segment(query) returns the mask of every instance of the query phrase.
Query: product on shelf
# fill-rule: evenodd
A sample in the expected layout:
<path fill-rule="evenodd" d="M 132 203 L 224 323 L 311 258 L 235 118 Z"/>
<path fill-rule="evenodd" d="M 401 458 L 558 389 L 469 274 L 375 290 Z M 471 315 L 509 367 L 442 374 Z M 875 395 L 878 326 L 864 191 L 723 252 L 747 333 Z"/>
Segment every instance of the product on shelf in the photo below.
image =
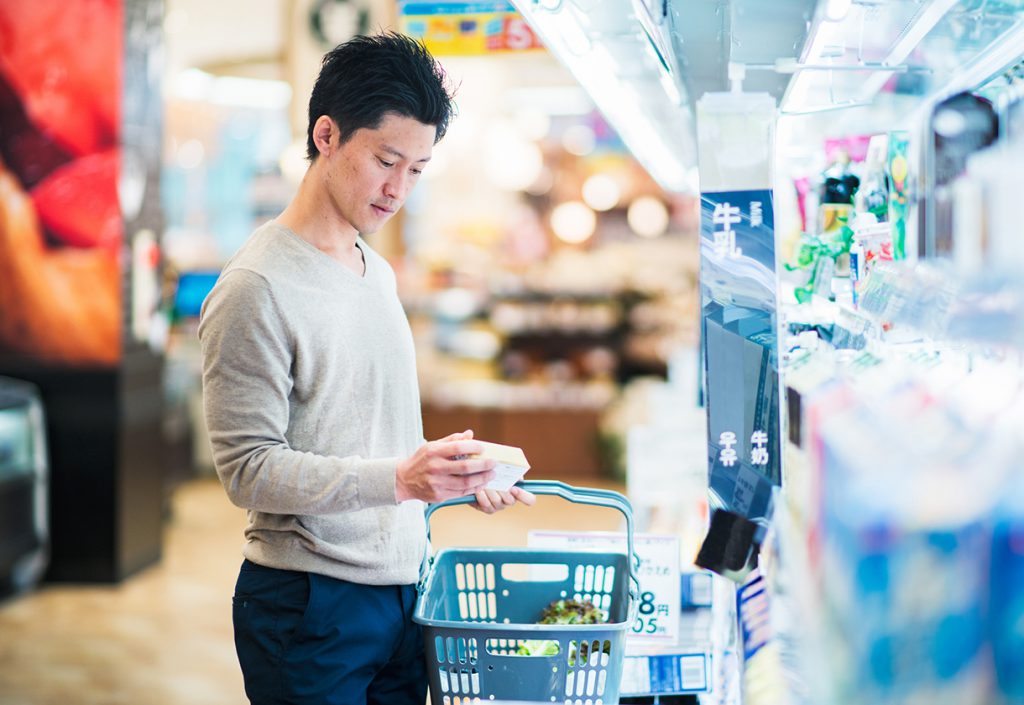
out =
<path fill-rule="evenodd" d="M 893 131 L 888 134 L 888 149 L 889 199 L 888 220 L 892 225 L 893 259 L 900 260 L 906 258 L 906 228 L 909 206 L 909 181 L 910 171 L 908 159 L 909 153 L 909 134 L 905 131 Z"/>
<path fill-rule="evenodd" d="M 860 293 L 859 288 L 877 263 L 885 261 L 893 261 L 892 250 L 891 228 L 888 223 L 864 224 L 857 222 L 854 227 L 852 241 L 850 248 L 850 278 L 852 286 L 852 302 L 855 306 L 858 302 Z"/>
<path fill-rule="evenodd" d="M 953 96 L 936 105 L 930 120 L 930 138 L 927 144 L 928 157 L 925 161 L 927 173 L 924 207 L 925 212 L 924 227 L 925 242 L 921 254 L 928 256 L 950 255 L 953 251 L 954 207 L 953 184 L 966 170 L 968 159 L 971 155 L 993 143 L 999 134 L 998 116 L 990 101 L 976 95 L 964 92 Z"/>
<path fill-rule="evenodd" d="M 886 170 L 886 158 L 888 151 L 888 136 L 884 134 L 871 136 L 864 165 L 864 177 L 855 197 L 856 210 L 860 213 L 868 213 L 874 216 L 878 222 L 888 221 L 888 213 L 889 185 Z"/>
<path fill-rule="evenodd" d="M 1018 478 L 996 511 L 991 551 L 991 565 L 988 577 L 988 602 L 990 613 L 988 622 L 998 691 L 1011 702 L 1024 702 L 1024 630 L 1020 629 L 1024 621 L 1024 598 L 1021 588 L 1024 583 L 1024 484 Z"/>

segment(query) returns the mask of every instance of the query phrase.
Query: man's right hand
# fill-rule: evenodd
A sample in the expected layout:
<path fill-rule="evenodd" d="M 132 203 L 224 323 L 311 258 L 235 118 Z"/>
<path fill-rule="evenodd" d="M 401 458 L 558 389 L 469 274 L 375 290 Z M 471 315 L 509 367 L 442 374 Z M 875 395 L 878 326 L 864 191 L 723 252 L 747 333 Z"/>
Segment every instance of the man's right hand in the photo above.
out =
<path fill-rule="evenodd" d="M 472 494 L 483 487 L 494 478 L 495 460 L 488 458 L 477 457 L 483 450 L 483 444 L 473 440 L 473 431 L 467 430 L 424 444 L 410 457 L 399 464 L 396 475 L 396 501 L 401 502 L 412 499 L 417 499 L 427 502 L 436 502 Z"/>

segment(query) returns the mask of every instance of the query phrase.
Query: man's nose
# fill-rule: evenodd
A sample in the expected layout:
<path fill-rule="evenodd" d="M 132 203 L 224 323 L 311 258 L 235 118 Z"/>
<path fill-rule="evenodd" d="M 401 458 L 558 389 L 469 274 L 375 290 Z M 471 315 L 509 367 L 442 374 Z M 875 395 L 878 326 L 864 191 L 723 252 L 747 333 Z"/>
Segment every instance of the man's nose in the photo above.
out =
<path fill-rule="evenodd" d="M 409 187 L 410 181 L 408 176 L 404 173 L 400 173 L 392 176 L 384 182 L 384 195 L 390 199 L 404 201 Z"/>

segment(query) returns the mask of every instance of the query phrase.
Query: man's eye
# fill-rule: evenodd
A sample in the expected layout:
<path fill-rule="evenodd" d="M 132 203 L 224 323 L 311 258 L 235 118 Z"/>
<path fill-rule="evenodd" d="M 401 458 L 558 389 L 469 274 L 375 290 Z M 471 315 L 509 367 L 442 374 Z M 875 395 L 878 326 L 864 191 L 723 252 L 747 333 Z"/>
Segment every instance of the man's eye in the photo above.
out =
<path fill-rule="evenodd" d="M 422 170 L 420 169 L 411 169 L 411 173 L 418 176 L 418 175 L 422 174 Z"/>
<path fill-rule="evenodd" d="M 378 160 L 381 164 L 382 165 L 387 168 L 391 168 L 395 164 L 393 162 L 389 162 L 382 159 L 378 158 Z"/>

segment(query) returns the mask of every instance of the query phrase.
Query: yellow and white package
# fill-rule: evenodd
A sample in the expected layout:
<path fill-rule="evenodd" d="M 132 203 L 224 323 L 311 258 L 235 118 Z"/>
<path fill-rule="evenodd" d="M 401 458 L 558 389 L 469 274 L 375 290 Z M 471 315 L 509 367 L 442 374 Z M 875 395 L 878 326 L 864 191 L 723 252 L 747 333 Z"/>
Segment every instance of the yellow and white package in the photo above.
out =
<path fill-rule="evenodd" d="M 494 470 L 497 476 L 485 487 L 489 489 L 507 491 L 517 482 L 523 478 L 530 466 L 522 449 L 517 447 L 482 441 L 479 442 L 484 446 L 483 452 L 476 457 L 492 458 L 497 462 Z"/>

